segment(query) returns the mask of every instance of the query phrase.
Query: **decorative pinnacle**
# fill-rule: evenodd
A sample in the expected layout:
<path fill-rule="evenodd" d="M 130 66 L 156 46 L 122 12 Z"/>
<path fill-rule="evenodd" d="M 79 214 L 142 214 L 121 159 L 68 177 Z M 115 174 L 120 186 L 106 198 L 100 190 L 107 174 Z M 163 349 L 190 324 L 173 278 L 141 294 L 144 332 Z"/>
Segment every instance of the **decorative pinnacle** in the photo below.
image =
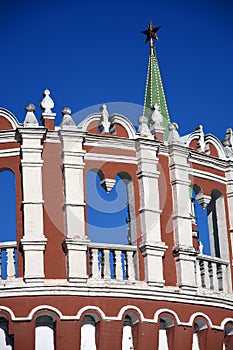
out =
<path fill-rule="evenodd" d="M 157 31 L 161 28 L 161 26 L 153 27 L 152 21 L 150 21 L 149 26 L 147 30 L 142 31 L 140 32 L 146 35 L 146 39 L 145 43 L 148 43 L 146 42 L 150 41 L 150 44 L 153 45 L 153 39 L 157 40 L 157 41 L 159 40 L 157 34 L 156 35 Z"/>
<path fill-rule="evenodd" d="M 36 108 L 35 105 L 30 103 L 31 104 L 27 104 L 25 107 L 25 111 L 28 112 L 35 112 Z"/>
<path fill-rule="evenodd" d="M 62 115 L 65 116 L 66 115 L 70 115 L 70 117 L 72 112 L 71 109 L 68 107 L 64 107 L 62 111 Z"/>

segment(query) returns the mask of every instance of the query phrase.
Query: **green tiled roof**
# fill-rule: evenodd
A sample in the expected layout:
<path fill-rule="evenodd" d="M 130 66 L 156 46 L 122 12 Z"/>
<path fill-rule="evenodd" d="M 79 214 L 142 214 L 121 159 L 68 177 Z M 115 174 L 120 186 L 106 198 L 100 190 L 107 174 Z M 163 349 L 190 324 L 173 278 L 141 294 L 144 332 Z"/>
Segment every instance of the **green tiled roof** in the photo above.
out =
<path fill-rule="evenodd" d="M 170 123 L 170 119 L 167 105 L 166 98 L 164 92 L 162 80 L 159 67 L 154 45 L 152 42 L 150 45 L 150 52 L 147 77 L 146 83 L 146 87 L 144 103 L 144 109 L 143 113 L 145 117 L 149 118 L 151 113 L 150 109 L 153 105 L 157 103 L 159 105 L 161 113 L 163 117 L 163 125 L 165 129 L 164 137 L 166 141 L 168 137 L 168 124 Z"/>

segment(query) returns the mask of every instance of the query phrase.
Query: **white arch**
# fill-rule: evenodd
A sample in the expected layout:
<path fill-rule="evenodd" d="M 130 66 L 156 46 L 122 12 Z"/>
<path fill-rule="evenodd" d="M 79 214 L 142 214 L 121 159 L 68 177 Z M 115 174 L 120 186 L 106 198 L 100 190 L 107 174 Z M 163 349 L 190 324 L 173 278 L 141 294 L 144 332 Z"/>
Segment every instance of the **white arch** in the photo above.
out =
<path fill-rule="evenodd" d="M 43 311 L 47 312 L 47 310 L 51 311 L 55 313 L 59 316 L 60 319 L 63 319 L 64 318 L 61 312 L 56 308 L 52 306 L 46 305 L 42 305 L 38 306 L 32 309 L 27 317 L 28 320 L 31 320 L 36 312 L 41 310 L 45 310 Z M 48 315 L 51 316 L 53 315 Z"/>
<path fill-rule="evenodd" d="M 5 312 L 9 313 L 10 316 L 12 321 L 16 320 L 16 318 L 14 312 L 9 308 L 4 306 L 0 306 L 0 312 L 3 311 L 7 311 Z M 5 317 L 5 315 L 2 316 Z"/>
<path fill-rule="evenodd" d="M 75 318 L 79 320 L 81 318 L 82 314 L 86 312 L 86 311 L 90 311 L 89 315 L 93 316 L 94 315 L 90 312 L 94 310 L 98 312 L 98 315 L 99 313 L 102 319 L 106 319 L 106 316 L 104 312 L 98 307 L 89 305 L 87 306 L 86 306 L 80 309 L 76 315 L 76 317 Z"/>
<path fill-rule="evenodd" d="M 142 322 L 146 320 L 142 312 L 138 307 L 131 305 L 127 305 L 123 307 L 122 307 L 117 316 L 118 321 L 119 320 L 122 320 L 123 316 L 124 313 L 128 310 L 132 310 L 136 311 L 139 315 Z"/>
<path fill-rule="evenodd" d="M 193 314 L 192 314 L 189 320 L 188 324 L 191 326 L 192 326 L 195 318 L 197 317 L 201 317 L 205 318 L 205 319 L 208 323 L 211 329 L 212 327 L 213 329 L 213 324 L 210 318 L 205 314 L 201 312 L 197 312 Z"/>
<path fill-rule="evenodd" d="M 23 125 L 19 123 L 17 119 L 11 112 L 4 108 L 1 108 L 0 106 L 0 116 L 1 116 L 8 120 L 10 123 L 13 129 L 15 129 Z"/>
<path fill-rule="evenodd" d="M 222 159 L 226 160 L 227 159 L 226 156 L 223 145 L 222 144 L 218 138 L 211 134 L 207 134 L 205 137 L 206 142 L 213 145 L 216 148 L 219 158 Z"/>
<path fill-rule="evenodd" d="M 158 323 L 158 319 L 161 313 L 168 313 L 174 316 L 174 317 L 178 326 L 179 324 L 180 326 L 181 322 L 177 314 L 172 310 L 164 308 L 165 309 L 160 309 L 155 312 L 154 317 L 155 322 Z"/>
<path fill-rule="evenodd" d="M 136 138 L 136 131 L 133 125 L 130 121 L 129 119 L 122 115 L 118 114 L 114 114 L 108 118 L 112 121 L 111 122 L 120 124 L 122 126 L 126 129 L 129 138 L 132 139 Z M 95 113 L 88 115 L 78 126 L 78 130 L 80 130 L 86 132 L 88 127 L 89 126 L 91 122 L 98 121 L 98 123 L 102 115 L 99 113 Z"/>

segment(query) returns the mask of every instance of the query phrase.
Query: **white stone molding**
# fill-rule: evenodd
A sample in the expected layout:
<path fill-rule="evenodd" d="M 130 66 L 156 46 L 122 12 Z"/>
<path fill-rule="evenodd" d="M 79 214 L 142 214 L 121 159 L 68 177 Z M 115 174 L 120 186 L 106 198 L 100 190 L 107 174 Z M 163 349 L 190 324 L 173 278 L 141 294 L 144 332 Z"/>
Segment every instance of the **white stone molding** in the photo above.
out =
<path fill-rule="evenodd" d="M 196 288 L 195 271 L 195 257 L 196 253 L 193 247 L 192 238 L 192 216 L 190 210 L 190 185 L 188 159 L 189 153 L 189 149 L 183 146 L 174 144 L 169 146 L 170 160 L 170 170 L 173 198 L 173 203 L 174 211 L 173 215 L 174 235 L 175 244 L 174 253 L 177 269 L 178 284 L 181 288 L 190 289 Z"/>
<path fill-rule="evenodd" d="M 136 148 L 138 159 L 138 167 L 139 169 L 137 175 L 139 180 L 140 192 L 140 216 L 142 236 L 142 242 L 140 246 L 144 259 L 146 282 L 150 285 L 159 286 L 163 287 L 164 283 L 162 258 L 167 247 L 165 245 L 161 240 L 161 236 L 160 215 L 161 213 L 159 199 L 159 191 L 158 184 L 159 172 L 157 169 L 158 159 L 156 155 L 158 150 L 158 144 L 157 142 L 144 139 L 138 139 L 136 142 Z"/>
<path fill-rule="evenodd" d="M 107 178 L 103 178 L 100 182 L 101 186 L 105 189 L 107 193 L 111 193 L 110 192 L 115 185 L 116 181 L 115 177 L 114 179 Z"/>
<path fill-rule="evenodd" d="M 205 209 L 209 203 L 211 199 L 211 196 L 207 195 L 205 195 L 201 192 L 203 191 L 199 191 L 196 196 L 196 198 L 197 202 L 201 205 L 203 209 Z"/>
<path fill-rule="evenodd" d="M 24 230 L 24 234 L 21 240 L 21 244 L 24 254 L 24 278 L 25 282 L 43 282 L 44 278 L 44 252 L 47 240 L 44 235 L 43 228 L 43 207 L 42 184 L 42 170 L 43 162 L 41 158 L 42 152 L 42 141 L 45 137 L 46 129 L 40 127 L 20 128 L 19 127 L 18 132 L 21 138 L 21 159 L 22 175 L 23 197 Z"/>
<path fill-rule="evenodd" d="M 228 209 L 228 213 L 230 228 L 230 235 L 232 251 L 231 250 L 232 267 L 233 265 L 233 162 L 231 161 L 230 160 L 228 168 L 226 172 L 227 184 L 227 191 Z"/>
<path fill-rule="evenodd" d="M 65 201 L 63 207 L 65 218 L 65 225 L 66 237 L 64 243 L 67 253 L 68 279 L 70 281 L 81 281 L 87 279 L 87 271 L 86 254 L 88 241 L 85 232 L 85 224 L 84 209 L 85 205 L 84 200 L 84 185 L 83 180 L 84 158 L 85 152 L 82 147 L 85 134 L 77 130 L 76 126 L 67 128 L 63 125 L 59 133 L 62 144 L 62 165 L 64 180 L 64 187 Z"/>

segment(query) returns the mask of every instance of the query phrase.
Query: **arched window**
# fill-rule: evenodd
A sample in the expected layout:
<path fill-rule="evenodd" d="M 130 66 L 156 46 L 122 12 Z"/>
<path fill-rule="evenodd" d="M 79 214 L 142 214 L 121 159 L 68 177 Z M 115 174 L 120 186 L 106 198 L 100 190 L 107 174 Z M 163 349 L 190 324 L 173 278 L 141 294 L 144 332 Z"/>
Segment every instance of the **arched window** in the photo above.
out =
<path fill-rule="evenodd" d="M 55 322 L 52 316 L 46 315 L 41 315 L 36 318 L 35 342 L 35 350 L 54 350 L 55 348 Z"/>
<path fill-rule="evenodd" d="M 16 196 L 15 179 L 15 175 L 11 170 L 5 169 L 0 171 L 0 220 L 1 224 L 0 233 L 0 242 L 11 241 L 16 241 Z"/>
<path fill-rule="evenodd" d="M 3 350 L 12 350 L 13 348 L 13 337 L 8 334 L 8 321 L 4 317 L 0 317 L 0 349 Z"/>
<path fill-rule="evenodd" d="M 223 350 L 229 350 L 233 349 L 233 324 L 232 322 L 228 322 L 225 327 L 224 342 L 223 346 Z"/>
<path fill-rule="evenodd" d="M 0 170 L 0 220 L 1 224 L 0 231 L 1 269 L 1 278 L 5 279 L 8 277 L 13 277 L 17 276 L 17 266 L 16 241 L 16 197 L 15 176 L 13 172 L 9 169 Z"/>
<path fill-rule="evenodd" d="M 210 245 L 211 255 L 214 256 L 225 259 L 229 259 L 228 242 L 227 234 L 226 217 L 224 198 L 221 192 L 217 190 L 213 190 L 211 193 L 211 200 L 207 207 L 210 238 Z"/>
<path fill-rule="evenodd" d="M 174 322 L 173 321 L 170 317 L 164 316 L 160 318 L 159 331 L 159 343 L 158 350 L 170 350 L 168 349 L 172 346 L 169 346 L 172 341 L 172 331 L 174 326 Z"/>
<path fill-rule="evenodd" d="M 123 331 L 122 340 L 122 350 L 132 350 L 134 349 L 133 342 L 133 334 L 132 329 L 133 323 L 131 317 L 128 315 L 126 315 L 124 321 Z"/>
<path fill-rule="evenodd" d="M 205 349 L 206 347 L 206 341 L 207 335 L 206 331 L 208 330 L 208 326 L 207 326 L 206 322 L 201 319 L 199 319 L 195 321 L 194 325 L 194 329 L 192 346 L 192 350 L 198 350 Z"/>
<path fill-rule="evenodd" d="M 204 196 L 199 186 L 195 185 L 194 185 L 192 190 L 191 191 L 192 213 L 193 218 L 193 222 L 196 227 L 198 236 L 198 240 L 200 252 L 206 255 L 210 255 L 210 245 L 209 230 L 208 226 L 207 209 L 206 207 L 208 203 L 209 199 L 205 198 L 208 196 Z"/>
<path fill-rule="evenodd" d="M 87 315 L 83 318 L 82 322 L 81 331 L 81 345 L 80 349 L 83 350 L 95 350 L 97 349 L 96 344 L 96 322 L 93 316 L 89 315 Z"/>
<path fill-rule="evenodd" d="M 135 216 L 134 199 L 133 182 L 131 178 L 127 173 L 121 172 L 116 175 L 115 179 L 107 179 L 101 171 L 93 169 L 87 173 L 86 182 L 86 199 L 87 209 L 88 231 L 89 239 L 93 242 L 101 243 L 124 244 L 136 244 L 136 239 Z"/>

